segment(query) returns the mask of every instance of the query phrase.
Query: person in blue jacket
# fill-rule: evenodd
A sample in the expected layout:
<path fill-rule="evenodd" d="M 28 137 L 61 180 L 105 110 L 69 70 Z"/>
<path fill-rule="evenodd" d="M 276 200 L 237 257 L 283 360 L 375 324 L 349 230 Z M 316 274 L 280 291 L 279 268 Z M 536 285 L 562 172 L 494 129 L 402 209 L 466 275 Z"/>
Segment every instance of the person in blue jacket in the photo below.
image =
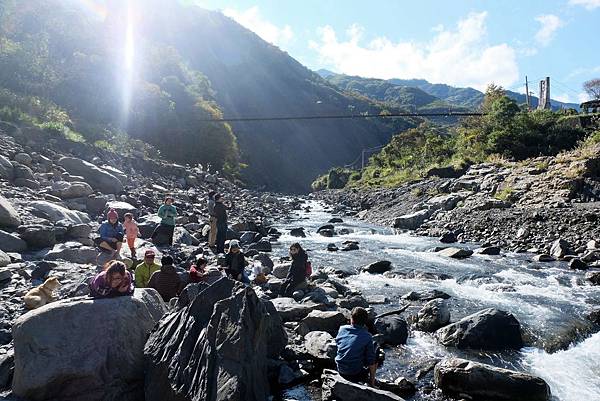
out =
<path fill-rule="evenodd" d="M 100 236 L 95 239 L 95 243 L 102 251 L 112 252 L 113 256 L 119 256 L 124 237 L 124 229 L 122 225 L 118 220 L 118 213 L 112 208 L 107 214 L 107 221 L 102 223 L 98 231 Z"/>

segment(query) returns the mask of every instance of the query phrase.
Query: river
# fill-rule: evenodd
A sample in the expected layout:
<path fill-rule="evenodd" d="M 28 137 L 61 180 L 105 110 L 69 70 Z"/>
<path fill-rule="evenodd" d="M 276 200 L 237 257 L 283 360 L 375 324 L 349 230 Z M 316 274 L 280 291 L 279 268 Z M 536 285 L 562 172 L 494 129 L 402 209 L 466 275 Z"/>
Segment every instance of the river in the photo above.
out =
<path fill-rule="evenodd" d="M 275 226 L 284 234 L 275 245 L 273 256 L 283 256 L 291 243 L 299 241 L 308 252 L 313 268 L 330 267 L 352 271 L 377 260 L 390 260 L 396 273 L 420 272 L 419 278 L 392 278 L 364 273 L 348 277 L 348 282 L 366 296 L 383 295 L 389 299 L 389 304 L 375 306 L 377 313 L 397 308 L 405 303 L 400 297 L 408 292 L 433 289 L 444 291 L 451 296 L 449 300 L 452 322 L 484 308 L 493 307 L 513 313 L 521 324 L 527 346 L 517 352 L 466 352 L 440 346 L 431 334 L 415 331 L 411 332 L 406 346 L 386 349 L 386 362 L 378 372 L 378 377 L 393 379 L 403 375 L 413 381 L 418 370 L 431 365 L 437 360 L 452 355 L 536 374 L 546 380 L 556 401 L 600 401 L 600 333 L 591 334 L 593 329 L 586 316 L 594 307 L 600 305 L 600 290 L 584 282 L 582 272 L 570 271 L 564 262 L 541 263 L 532 262 L 532 254 L 503 253 L 499 256 L 475 255 L 462 261 L 440 256 L 430 251 L 433 247 L 445 245 L 433 238 L 414 236 L 406 233 L 396 234 L 391 229 L 340 216 L 345 221 L 334 225 L 337 231 L 347 228 L 350 234 L 326 238 L 315 232 L 333 216 L 326 207 L 316 202 L 309 202 L 310 211 L 302 211 L 285 223 Z M 334 243 L 340 248 L 346 240 L 359 242 L 360 250 L 344 252 L 327 252 L 327 244 Z M 295 388 L 287 393 L 288 400 L 310 400 L 302 388 Z M 296 238 L 288 235 L 290 228 L 303 227 L 307 234 L 307 238 Z M 575 345 L 557 347 L 566 339 L 578 338 Z M 412 400 L 434 399 L 421 391 Z M 460 244 L 459 246 L 474 249 L 478 244 Z M 418 311 L 420 303 L 403 314 Z M 431 380 L 431 374 L 423 380 Z"/>

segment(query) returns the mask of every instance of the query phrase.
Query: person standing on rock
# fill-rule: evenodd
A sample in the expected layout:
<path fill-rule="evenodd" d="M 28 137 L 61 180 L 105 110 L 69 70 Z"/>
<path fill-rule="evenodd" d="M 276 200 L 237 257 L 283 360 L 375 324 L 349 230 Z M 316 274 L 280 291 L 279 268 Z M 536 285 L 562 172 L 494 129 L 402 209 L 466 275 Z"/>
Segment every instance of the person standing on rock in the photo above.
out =
<path fill-rule="evenodd" d="M 108 265 L 106 270 L 99 273 L 90 281 L 89 285 L 90 291 L 90 295 L 95 298 L 105 298 L 118 296 L 131 295 L 133 294 L 134 290 L 133 280 L 130 272 L 126 268 L 125 264 L 120 261 L 111 261 Z"/>
<path fill-rule="evenodd" d="M 207 207 L 209 215 L 209 220 L 210 228 L 208 240 L 208 246 L 212 248 L 216 245 L 217 231 L 217 219 L 215 215 L 215 202 L 214 198 L 216 194 L 215 190 L 208 193 L 208 202 Z"/>
<path fill-rule="evenodd" d="M 95 239 L 95 243 L 101 250 L 111 252 L 111 258 L 118 258 L 120 253 L 124 236 L 124 228 L 118 220 L 118 213 L 112 208 L 107 214 L 107 221 L 102 223 L 98 230 L 100 237 Z"/>
<path fill-rule="evenodd" d="M 225 257 L 224 265 L 226 274 L 235 280 L 248 284 L 250 283 L 248 278 L 245 272 L 245 268 L 248 263 L 245 259 L 245 257 L 240 248 L 239 241 L 237 240 L 231 240 L 229 246 L 229 250 Z"/>
<path fill-rule="evenodd" d="M 285 280 L 281 288 L 280 295 L 286 297 L 291 297 L 296 290 L 302 289 L 306 288 L 306 265 L 308 261 L 308 256 L 299 243 L 295 243 L 290 246 L 289 253 L 292 260 L 292 263 Z"/>
<path fill-rule="evenodd" d="M 147 287 L 156 289 L 166 303 L 168 302 L 173 298 L 178 296 L 184 288 L 185 284 L 180 278 L 173 264 L 173 257 L 169 255 L 164 255 L 161 260 L 161 266 L 160 270 L 153 273 Z"/>
<path fill-rule="evenodd" d="M 132 213 L 126 213 L 124 216 L 124 225 L 127 242 L 129 248 L 131 253 L 131 257 L 134 261 L 136 259 L 136 255 L 135 242 L 139 234 L 139 229 L 137 223 L 134 219 Z"/>
<path fill-rule="evenodd" d="M 148 286 L 151 277 L 155 272 L 160 270 L 161 266 L 155 263 L 155 252 L 151 250 L 146 250 L 143 263 L 137 265 L 135 269 L 135 281 L 136 287 L 141 288 L 149 287 Z"/>
<path fill-rule="evenodd" d="M 227 218 L 228 220 L 227 210 L 232 208 L 231 203 L 225 204 L 221 195 L 217 193 L 214 197 L 215 202 L 214 211 L 217 223 L 217 228 L 216 247 L 217 245 L 216 254 L 224 253 L 224 249 L 227 233 Z"/>
<path fill-rule="evenodd" d="M 175 199 L 171 196 L 166 196 L 164 204 L 159 207 L 157 214 L 161 219 L 161 221 L 154 231 L 151 237 L 154 242 L 159 234 L 166 235 L 168 239 L 168 244 L 170 247 L 173 243 L 173 237 L 176 223 L 177 211 L 176 207 L 173 204 Z"/>
<path fill-rule="evenodd" d="M 363 307 L 355 307 L 351 313 L 351 324 L 340 327 L 336 338 L 337 348 L 337 354 L 335 360 L 339 374 L 346 380 L 356 383 L 367 383 L 371 386 L 374 386 L 377 366 L 377 362 L 374 343 L 372 335 L 367 331 L 368 313 Z"/>

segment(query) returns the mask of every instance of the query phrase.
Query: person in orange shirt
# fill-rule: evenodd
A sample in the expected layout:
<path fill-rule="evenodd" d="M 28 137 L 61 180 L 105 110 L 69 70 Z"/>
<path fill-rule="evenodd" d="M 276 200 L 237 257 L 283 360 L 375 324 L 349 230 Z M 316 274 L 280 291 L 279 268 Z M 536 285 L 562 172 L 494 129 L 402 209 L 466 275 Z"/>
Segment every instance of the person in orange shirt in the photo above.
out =
<path fill-rule="evenodd" d="M 139 229 L 137 223 L 134 219 L 132 213 L 126 213 L 124 216 L 124 225 L 127 242 L 131 253 L 131 258 L 135 260 L 136 258 L 135 240 L 139 235 Z"/>

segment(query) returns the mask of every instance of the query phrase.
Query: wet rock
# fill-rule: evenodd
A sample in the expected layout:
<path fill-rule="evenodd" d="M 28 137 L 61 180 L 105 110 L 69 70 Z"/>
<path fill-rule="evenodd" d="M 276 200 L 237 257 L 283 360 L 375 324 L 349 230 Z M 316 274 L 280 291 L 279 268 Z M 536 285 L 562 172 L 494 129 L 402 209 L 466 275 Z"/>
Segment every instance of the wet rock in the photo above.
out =
<path fill-rule="evenodd" d="M 553 262 L 557 260 L 553 257 L 547 254 L 539 254 L 534 257 L 533 260 L 537 262 Z"/>
<path fill-rule="evenodd" d="M 353 241 L 345 241 L 344 243 L 344 247 L 340 250 L 343 251 L 350 251 L 359 250 L 359 245 L 357 242 Z"/>
<path fill-rule="evenodd" d="M 451 247 L 450 247 L 437 252 L 440 255 L 447 257 L 459 259 L 467 258 L 473 254 L 473 251 L 466 249 Z"/>
<path fill-rule="evenodd" d="M 246 245 L 251 244 L 260 240 L 262 236 L 261 234 L 256 232 L 250 231 L 245 231 L 240 233 L 240 242 L 242 245 Z"/>
<path fill-rule="evenodd" d="M 439 342 L 446 346 L 453 346 L 460 349 L 476 349 L 489 350 L 520 349 L 523 345 L 523 341 L 521 335 L 520 325 L 516 318 L 510 313 L 496 309 L 490 308 L 475 313 L 466 317 L 455 323 L 449 325 L 440 329 L 436 332 Z"/>
<path fill-rule="evenodd" d="M 445 243 L 453 243 L 457 242 L 457 238 L 455 233 L 450 231 L 443 234 L 439 239 L 440 242 Z"/>
<path fill-rule="evenodd" d="M 155 290 L 138 289 L 132 297 L 120 297 L 100 300 L 82 299 L 72 299 L 52 303 L 21 316 L 13 326 L 15 357 L 15 369 L 12 389 L 16 395 L 33 400 L 63 399 L 108 400 L 128 400 L 135 401 L 144 398 L 143 383 L 144 378 L 143 351 L 148 334 L 165 311 L 164 304 Z"/>
<path fill-rule="evenodd" d="M 21 224 L 21 220 L 19 215 L 12 205 L 7 199 L 0 195 L 0 227 L 16 227 Z"/>
<path fill-rule="evenodd" d="M 336 245 L 335 243 L 331 243 L 327 245 L 327 251 L 332 252 L 337 252 L 339 249 Z"/>
<path fill-rule="evenodd" d="M 573 252 L 570 245 L 566 240 L 562 239 L 557 239 L 552 245 L 550 251 L 550 255 L 554 257 L 554 258 L 561 259 L 565 256 L 571 254 L 573 254 Z"/>
<path fill-rule="evenodd" d="M 336 335 L 340 326 L 346 324 L 347 320 L 343 313 L 335 311 L 323 311 L 313 310 L 301 322 L 297 330 L 300 335 L 305 335 L 312 331 L 324 331 L 334 336 Z"/>
<path fill-rule="evenodd" d="M 317 233 L 322 233 L 320 232 L 326 230 L 334 232 L 335 228 L 333 224 L 327 224 L 322 226 L 317 229 Z"/>
<path fill-rule="evenodd" d="M 363 296 L 359 295 L 355 295 L 348 298 L 342 298 L 337 300 L 336 303 L 338 307 L 346 309 L 351 310 L 356 307 L 369 308 L 369 304 L 367 300 Z"/>
<path fill-rule="evenodd" d="M 594 273 L 589 273 L 586 275 L 586 279 L 593 285 L 598 286 L 600 285 L 600 272 L 592 272 Z"/>
<path fill-rule="evenodd" d="M 85 224 L 90 223 L 90 218 L 84 213 L 68 209 L 62 206 L 46 201 L 34 201 L 28 205 L 45 216 L 51 221 L 55 223 L 62 220 L 66 220 L 73 224 Z"/>
<path fill-rule="evenodd" d="M 386 272 L 391 270 L 391 262 L 386 260 L 381 260 L 383 261 L 378 261 L 370 264 L 361 268 L 361 271 L 374 274 L 382 274 Z"/>
<path fill-rule="evenodd" d="M 52 184 L 51 190 L 51 194 L 60 198 L 65 199 L 82 198 L 92 194 L 93 190 L 90 185 L 84 182 L 75 182 L 57 181 Z"/>
<path fill-rule="evenodd" d="M 20 226 L 19 230 L 21 238 L 26 242 L 29 247 L 36 249 L 40 249 L 54 246 L 57 241 L 55 227 L 40 225 L 27 225 L 25 226 Z"/>
<path fill-rule="evenodd" d="M 394 222 L 394 228 L 410 230 L 415 230 L 418 228 L 430 217 L 431 213 L 429 210 L 425 209 L 413 213 L 401 216 L 396 218 Z"/>
<path fill-rule="evenodd" d="M 426 332 L 433 332 L 448 324 L 450 320 L 450 312 L 446 301 L 442 299 L 435 299 L 426 303 L 421 310 L 417 313 L 416 324 L 417 329 Z"/>
<path fill-rule="evenodd" d="M 379 305 L 388 304 L 389 300 L 386 296 L 382 295 L 371 295 L 367 296 L 367 302 L 371 305 Z"/>
<path fill-rule="evenodd" d="M 27 248 L 27 243 L 17 236 L 13 234 L 0 230 L 0 250 L 7 252 L 17 252 L 19 253 L 25 251 Z"/>
<path fill-rule="evenodd" d="M 44 259 L 48 261 L 64 260 L 64 261 L 81 264 L 95 264 L 98 256 L 98 252 L 94 247 L 84 246 L 82 244 L 75 242 L 67 242 L 65 243 L 55 245 L 53 249 L 47 253 Z M 104 254 L 109 254 L 106 252 L 101 252 Z"/>
<path fill-rule="evenodd" d="M 588 265 L 585 262 L 578 258 L 573 258 L 575 259 L 570 260 L 569 264 L 569 268 L 573 270 L 586 270 L 588 269 Z"/>
<path fill-rule="evenodd" d="M 57 163 L 67 170 L 70 174 L 84 177 L 86 182 L 95 189 L 107 194 L 119 194 L 123 189 L 123 184 L 116 176 L 92 164 L 80 159 L 72 157 L 62 157 Z"/>
<path fill-rule="evenodd" d="M 334 230 L 328 229 L 322 229 L 317 232 L 322 236 L 327 237 L 334 237 L 336 234 Z"/>
<path fill-rule="evenodd" d="M 344 379 L 334 370 L 324 369 L 322 376 L 322 400 L 365 401 L 363 400 L 376 401 L 404 401 L 401 397 L 391 392 L 374 388 L 359 384 L 353 383 Z"/>
<path fill-rule="evenodd" d="M 492 246 L 487 246 L 489 247 L 484 247 L 474 250 L 474 253 L 482 255 L 500 255 L 500 251 L 501 251 L 500 247 Z"/>
<path fill-rule="evenodd" d="M 332 218 L 327 222 L 333 224 L 339 223 L 343 223 L 343 219 L 342 219 L 338 217 L 334 217 Z"/>
<path fill-rule="evenodd" d="M 262 401 L 268 398 L 269 390 L 267 375 L 268 334 L 269 318 L 264 306 L 252 289 L 234 281 L 224 278 L 200 292 L 189 306 L 167 316 L 155 327 L 145 346 L 145 401 L 182 401 L 201 400 Z"/>
<path fill-rule="evenodd" d="M 400 377 L 392 382 L 384 380 L 378 380 L 378 387 L 382 390 L 391 392 L 401 397 L 409 398 L 413 396 L 416 391 L 416 387 L 414 383 L 404 377 Z"/>
<path fill-rule="evenodd" d="M 249 245 L 248 249 L 251 250 L 255 250 L 261 252 L 272 252 L 272 246 L 269 240 L 265 238 L 263 238 L 257 242 L 250 245 Z"/>
<path fill-rule="evenodd" d="M 382 335 L 383 344 L 394 345 L 401 345 L 406 343 L 408 336 L 408 324 L 404 319 L 398 316 L 391 315 L 375 319 L 374 325 L 378 333 Z"/>
<path fill-rule="evenodd" d="M 444 394 L 455 396 L 460 395 L 466 395 L 472 398 L 493 401 L 548 401 L 550 397 L 550 389 L 546 382 L 541 378 L 524 373 L 495 367 L 488 365 L 457 358 L 449 358 L 436 365 L 434 376 L 436 386 L 442 390 Z"/>
<path fill-rule="evenodd" d="M 311 331 L 304 336 L 304 344 L 308 354 L 312 357 L 319 360 L 333 361 L 335 359 L 337 352 L 337 345 L 333 336 L 325 331 Z"/>
<path fill-rule="evenodd" d="M 291 236 L 296 237 L 305 238 L 306 236 L 306 232 L 305 234 L 304 228 L 293 228 L 292 230 L 291 228 L 290 234 Z"/>

